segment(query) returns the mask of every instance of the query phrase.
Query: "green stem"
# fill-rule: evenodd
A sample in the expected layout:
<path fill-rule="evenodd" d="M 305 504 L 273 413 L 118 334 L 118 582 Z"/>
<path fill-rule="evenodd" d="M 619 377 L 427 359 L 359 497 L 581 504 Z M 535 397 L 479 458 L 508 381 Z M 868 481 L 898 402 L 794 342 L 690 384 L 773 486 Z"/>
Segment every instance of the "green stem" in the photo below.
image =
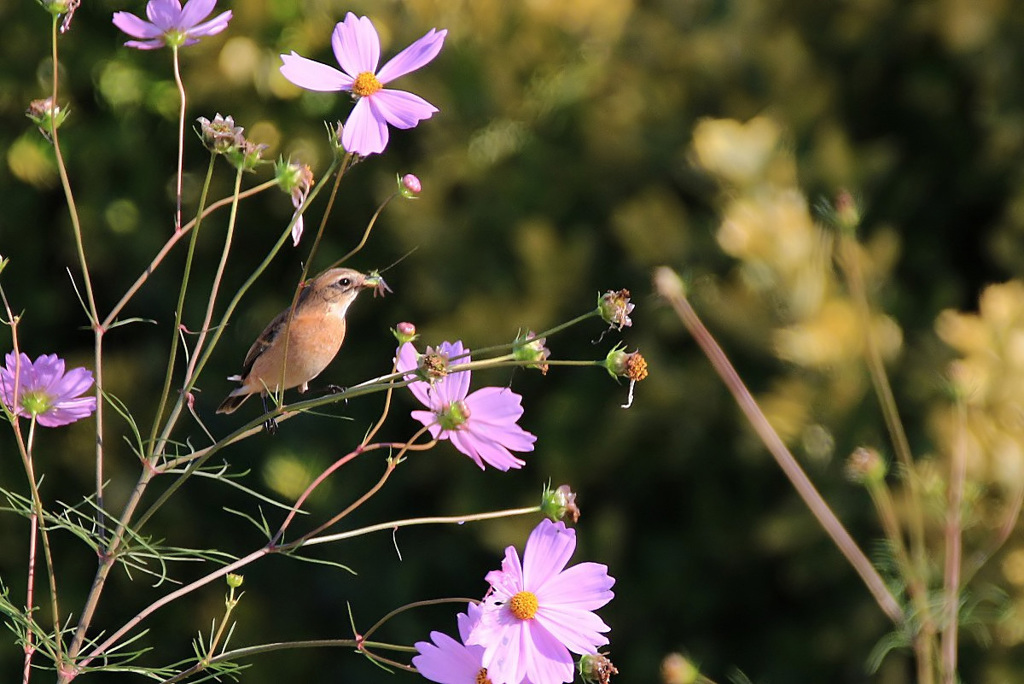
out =
<path fill-rule="evenodd" d="M 182 277 L 171 336 L 167 368 L 163 386 L 149 436 L 146 458 L 152 460 L 154 454 L 159 454 L 162 443 L 157 442 L 157 434 L 164 414 L 171 390 L 178 347 L 180 343 L 181 324 L 192 268 L 197 243 L 201 225 L 201 218 L 199 218 L 191 234 Z M 211 155 L 203 190 L 203 202 L 205 200 L 211 181 L 217 155 Z M 232 216 L 237 205 L 238 187 L 236 183 L 232 206 Z M 197 216 L 202 217 L 202 205 Z"/>
<path fill-rule="evenodd" d="M 179 54 L 179 48 L 178 44 L 172 44 L 172 55 L 174 79 L 179 92 L 180 98 L 178 138 L 178 145 L 176 186 L 175 232 L 181 232 L 182 198 L 183 160 L 184 135 L 186 108 L 186 92 L 180 75 Z"/>

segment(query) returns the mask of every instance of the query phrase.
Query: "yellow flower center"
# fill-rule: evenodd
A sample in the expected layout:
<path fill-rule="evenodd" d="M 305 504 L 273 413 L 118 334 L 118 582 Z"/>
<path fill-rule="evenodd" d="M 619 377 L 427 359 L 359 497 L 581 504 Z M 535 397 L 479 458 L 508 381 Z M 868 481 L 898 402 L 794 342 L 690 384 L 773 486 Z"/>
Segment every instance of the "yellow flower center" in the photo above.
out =
<path fill-rule="evenodd" d="M 383 85 L 372 72 L 361 72 L 355 79 L 352 85 L 351 92 L 358 97 L 363 97 L 371 95 L 381 90 Z"/>
<path fill-rule="evenodd" d="M 475 678 L 475 684 L 492 684 L 490 680 L 487 675 L 487 669 L 485 668 L 480 669 Z"/>
<path fill-rule="evenodd" d="M 508 603 L 510 612 L 517 618 L 521 620 L 528 620 L 534 618 L 538 610 L 539 606 L 537 597 L 534 593 L 527 591 L 521 591 L 513 596 Z"/>

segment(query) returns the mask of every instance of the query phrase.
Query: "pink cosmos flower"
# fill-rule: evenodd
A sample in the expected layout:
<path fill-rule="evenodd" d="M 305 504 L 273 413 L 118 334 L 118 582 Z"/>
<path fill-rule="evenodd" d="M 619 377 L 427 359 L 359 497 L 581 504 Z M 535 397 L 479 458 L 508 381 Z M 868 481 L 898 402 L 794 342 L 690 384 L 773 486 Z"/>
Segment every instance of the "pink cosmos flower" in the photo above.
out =
<path fill-rule="evenodd" d="M 525 679 L 546 684 L 572 681 L 574 673 L 572 653 L 595 654 L 598 647 L 607 644 L 608 640 L 602 633 L 610 629 L 593 611 L 605 605 L 614 595 L 610 589 L 614 582 L 603 564 L 582 563 L 569 568 L 565 567 L 576 546 L 575 531 L 545 518 L 532 532 L 526 544 L 522 564 L 514 546 L 507 547 L 501 570 L 489 572 L 486 578 L 491 587 L 481 606 L 482 611 L 465 644 L 485 647 L 482 663 L 492 684 L 518 684 Z"/>
<path fill-rule="evenodd" d="M 471 361 L 466 350 L 459 341 L 453 343 L 443 342 L 435 353 L 428 348 L 428 360 L 443 366 L 438 377 L 429 382 L 420 380 L 409 385 L 409 389 L 429 411 L 413 411 L 411 416 L 429 428 L 434 439 L 449 439 L 456 448 L 473 459 L 482 470 L 488 464 L 503 471 L 524 466 L 524 461 L 512 455 L 511 451 L 524 452 L 532 451 L 536 437 L 516 424 L 523 412 L 520 396 L 507 388 L 487 387 L 469 393 L 470 372 L 454 370 L 457 366 Z M 397 371 L 409 373 L 406 379 L 416 379 L 419 362 L 417 352 L 410 342 L 399 347 L 396 359 Z"/>
<path fill-rule="evenodd" d="M 113 13 L 113 22 L 119 29 L 138 40 L 126 41 L 125 46 L 140 49 L 155 49 L 165 46 L 179 47 L 197 43 L 200 37 L 214 35 L 224 30 L 233 16 L 231 11 L 224 12 L 209 21 L 203 21 L 213 11 L 217 0 L 188 0 L 183 9 L 180 0 L 149 0 L 146 9 L 148 22 L 128 12 L 121 11 Z"/>
<path fill-rule="evenodd" d="M 96 397 L 79 397 L 93 385 L 93 374 L 85 368 L 75 368 L 65 373 L 65 361 L 54 355 L 40 355 L 34 363 L 24 353 L 20 354 L 20 366 L 13 352 L 5 356 L 6 367 L 0 367 L 0 400 L 10 410 L 24 417 L 35 417 L 39 424 L 46 427 L 57 427 L 69 424 L 92 414 L 96 408 Z"/>
<path fill-rule="evenodd" d="M 388 124 L 400 129 L 412 128 L 439 110 L 427 101 L 409 92 L 383 88 L 391 81 L 420 68 L 434 59 L 441 49 L 447 31 L 433 29 L 398 54 L 378 70 L 380 43 L 376 29 L 367 17 L 358 17 L 349 11 L 343 22 L 337 24 L 332 36 L 332 46 L 341 70 L 303 57 L 294 52 L 281 56 L 283 63 L 280 70 L 287 80 L 305 89 L 322 92 L 349 91 L 357 101 L 342 130 L 341 141 L 345 151 L 363 156 L 383 152 L 389 140 Z"/>
<path fill-rule="evenodd" d="M 479 605 L 470 603 L 467 613 L 458 613 L 457 620 L 461 642 L 443 633 L 435 631 L 430 634 L 432 642 L 416 642 L 415 647 L 420 653 L 412 659 L 412 663 L 424 678 L 442 684 L 475 684 L 489 681 L 486 668 L 482 667 L 483 646 L 465 646 L 465 641 L 478 621 L 482 609 Z M 522 684 L 530 684 L 527 680 Z"/>

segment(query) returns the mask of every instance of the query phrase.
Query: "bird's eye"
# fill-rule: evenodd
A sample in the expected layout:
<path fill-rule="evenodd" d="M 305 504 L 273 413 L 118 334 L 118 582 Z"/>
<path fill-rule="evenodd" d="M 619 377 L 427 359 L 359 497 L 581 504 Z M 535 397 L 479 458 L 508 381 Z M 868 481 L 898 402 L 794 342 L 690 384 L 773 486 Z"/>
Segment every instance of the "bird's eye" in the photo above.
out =
<path fill-rule="evenodd" d="M 347 287 L 351 285 L 351 279 L 346 277 L 339 280 L 338 283 L 341 287 Z"/>

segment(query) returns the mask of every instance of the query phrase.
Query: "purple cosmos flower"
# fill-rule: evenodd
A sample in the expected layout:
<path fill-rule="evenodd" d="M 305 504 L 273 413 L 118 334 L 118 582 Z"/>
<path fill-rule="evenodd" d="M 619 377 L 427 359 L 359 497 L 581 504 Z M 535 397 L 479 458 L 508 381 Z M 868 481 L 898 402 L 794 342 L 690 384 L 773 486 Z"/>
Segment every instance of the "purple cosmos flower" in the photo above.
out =
<path fill-rule="evenodd" d="M 466 640 L 467 645 L 481 645 L 485 650 L 482 660 L 492 684 L 517 684 L 527 678 L 534 682 L 571 682 L 574 673 L 572 653 L 595 654 L 598 647 L 609 643 L 604 634 L 609 628 L 593 611 L 605 605 L 614 595 L 610 589 L 614 582 L 603 564 L 582 563 L 569 568 L 564 568 L 576 546 L 575 531 L 545 518 L 532 532 L 526 544 L 522 564 L 514 546 L 507 547 L 501 570 L 489 572 L 486 578 L 491 587 L 483 602 L 479 620 Z"/>
<path fill-rule="evenodd" d="M 430 411 L 413 411 L 411 416 L 429 428 L 434 439 L 450 439 L 456 449 L 471 457 L 482 470 L 486 463 L 502 471 L 522 467 L 526 462 L 514 456 L 511 451 L 525 452 L 532 451 L 536 437 L 515 424 L 522 415 L 521 396 L 506 388 L 486 387 L 469 394 L 470 371 L 454 371 L 455 366 L 470 362 L 468 352 L 458 340 L 454 343 L 443 342 L 435 353 L 428 348 L 427 365 L 438 368 L 438 376 L 429 382 L 424 381 L 414 382 L 408 386 L 414 395 Z M 397 369 L 402 372 L 408 372 L 407 379 L 417 379 L 418 354 L 410 342 L 399 347 L 396 359 Z"/>
<path fill-rule="evenodd" d="M 380 43 L 376 29 L 367 17 L 357 17 L 349 11 L 343 22 L 337 24 L 332 36 L 332 46 L 341 70 L 303 57 L 293 51 L 290 55 L 280 55 L 283 62 L 280 70 L 287 80 L 305 89 L 322 92 L 349 91 L 358 100 L 342 130 L 341 141 L 345 151 L 363 156 L 383 152 L 389 140 L 388 124 L 400 129 L 412 128 L 439 110 L 427 101 L 409 92 L 383 88 L 391 81 L 420 68 L 434 59 L 442 47 L 447 31 L 433 29 L 398 54 L 378 70 Z"/>
<path fill-rule="evenodd" d="M 429 680 L 443 684 L 475 684 L 490 681 L 487 675 L 487 670 L 482 666 L 483 646 L 466 646 L 465 642 L 471 631 L 478 621 L 482 609 L 479 605 L 470 603 L 468 609 L 468 614 L 461 613 L 457 615 L 458 626 L 461 642 L 443 633 L 434 631 L 430 635 L 432 642 L 416 642 L 415 647 L 420 653 L 412 659 L 412 663 L 423 677 Z M 522 684 L 530 684 L 527 680 Z"/>
<path fill-rule="evenodd" d="M 148 22 L 128 12 L 121 11 L 113 13 L 113 24 L 126 33 L 138 39 L 127 41 L 124 46 L 142 49 L 155 49 L 165 46 L 177 47 L 195 44 L 201 37 L 214 35 L 224 30 L 233 16 L 231 11 L 224 12 L 209 21 L 203 21 L 213 10 L 217 0 L 188 0 L 183 9 L 180 0 L 149 0 L 146 9 Z"/>
<path fill-rule="evenodd" d="M 8 409 L 24 417 L 35 417 L 40 425 L 47 427 L 57 427 L 69 424 L 92 414 L 96 408 L 96 397 L 79 397 L 93 385 L 93 374 L 85 368 L 75 368 L 65 373 L 65 361 L 54 355 L 40 355 L 34 363 L 24 353 L 20 354 L 20 368 L 14 353 L 8 353 L 5 358 L 7 367 L 0 367 L 0 399 Z"/>

